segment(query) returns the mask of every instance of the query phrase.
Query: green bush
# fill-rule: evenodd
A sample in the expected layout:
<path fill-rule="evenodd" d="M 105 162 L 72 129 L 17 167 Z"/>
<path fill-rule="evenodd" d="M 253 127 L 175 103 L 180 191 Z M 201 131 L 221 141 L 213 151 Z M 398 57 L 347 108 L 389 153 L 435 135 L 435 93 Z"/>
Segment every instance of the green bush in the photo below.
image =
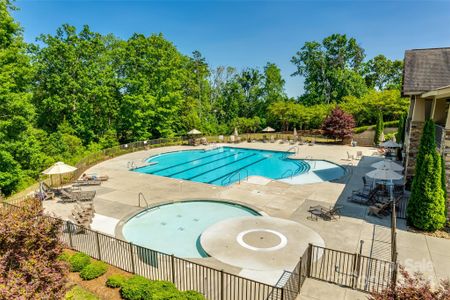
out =
<path fill-rule="evenodd" d="M 67 252 L 63 252 L 62 254 L 58 256 L 58 260 L 70 263 L 70 259 L 72 255 Z"/>
<path fill-rule="evenodd" d="M 83 268 L 80 273 L 80 277 L 84 280 L 91 280 L 99 277 L 105 273 L 107 272 L 108 267 L 106 263 L 99 261 L 95 261 L 88 265 Z"/>
<path fill-rule="evenodd" d="M 69 260 L 70 266 L 70 271 L 73 272 L 79 272 L 85 267 L 90 264 L 90 257 L 86 254 L 80 252 L 71 256 Z"/>
<path fill-rule="evenodd" d="M 112 275 L 107 279 L 106 284 L 106 286 L 113 288 L 123 287 L 123 286 L 127 280 L 127 277 L 123 275 L 119 274 L 114 274 L 116 275 Z"/>
<path fill-rule="evenodd" d="M 126 300 L 140 300 L 151 299 L 152 289 L 152 282 L 149 280 L 143 277 L 135 275 L 128 279 L 123 285 L 120 291 L 122 298 Z"/>
<path fill-rule="evenodd" d="M 79 286 L 75 286 L 66 294 L 64 299 L 69 300 L 98 300 L 100 299 L 93 294 Z"/>
<path fill-rule="evenodd" d="M 178 291 L 173 283 L 166 281 L 152 281 L 136 275 L 127 280 L 122 278 L 115 278 L 111 280 L 113 284 L 117 286 L 122 285 L 120 292 L 123 299 L 128 300 L 145 300 L 149 299 L 154 300 L 165 300 L 169 299 L 174 300 L 204 300 L 205 298 L 200 294 L 194 291 L 190 291 L 182 292 Z"/>

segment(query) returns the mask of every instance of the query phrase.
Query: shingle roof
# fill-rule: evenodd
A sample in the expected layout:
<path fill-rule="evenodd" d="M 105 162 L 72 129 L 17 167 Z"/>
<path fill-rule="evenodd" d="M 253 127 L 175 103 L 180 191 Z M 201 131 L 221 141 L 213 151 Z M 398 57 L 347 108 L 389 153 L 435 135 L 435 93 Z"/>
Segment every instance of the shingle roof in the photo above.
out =
<path fill-rule="evenodd" d="M 444 48 L 416 49 L 405 51 L 402 94 L 406 95 L 419 92 L 426 92 L 445 86 L 450 85 L 450 47 Z"/>

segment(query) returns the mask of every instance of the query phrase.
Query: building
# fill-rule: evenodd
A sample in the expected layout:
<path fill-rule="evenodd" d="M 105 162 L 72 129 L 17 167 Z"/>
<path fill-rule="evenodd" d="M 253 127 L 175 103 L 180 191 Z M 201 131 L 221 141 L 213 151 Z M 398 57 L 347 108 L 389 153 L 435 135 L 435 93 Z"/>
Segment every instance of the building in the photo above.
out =
<path fill-rule="evenodd" d="M 449 196 L 450 194 L 450 117 L 449 113 L 450 95 L 450 47 L 438 48 L 408 50 L 405 52 L 402 95 L 410 98 L 410 107 L 406 124 L 405 151 L 405 176 L 407 180 L 411 179 L 415 172 L 415 162 L 421 136 L 425 120 L 431 117 L 436 124 L 436 142 L 439 152 L 443 154 L 446 162 L 447 186 Z M 450 212 L 450 203 L 448 198 L 448 207 Z"/>

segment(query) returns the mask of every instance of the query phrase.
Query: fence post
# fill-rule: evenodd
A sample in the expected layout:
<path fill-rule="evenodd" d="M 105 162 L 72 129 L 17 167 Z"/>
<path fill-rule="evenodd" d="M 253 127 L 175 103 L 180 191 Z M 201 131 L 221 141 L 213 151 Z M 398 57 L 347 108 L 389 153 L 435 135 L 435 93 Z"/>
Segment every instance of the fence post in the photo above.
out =
<path fill-rule="evenodd" d="M 221 279 L 219 280 L 221 280 L 220 284 L 221 290 L 221 298 L 219 299 L 223 300 L 225 297 L 224 282 L 224 273 L 223 268 L 220 272 Z"/>
<path fill-rule="evenodd" d="M 284 300 L 284 287 L 282 287 L 281 290 L 281 295 L 280 299 L 283 300 Z"/>
<path fill-rule="evenodd" d="M 358 267 L 360 259 L 361 259 L 359 254 L 357 253 L 355 253 L 354 256 L 353 264 L 352 277 L 352 283 L 351 285 L 352 289 L 355 289 L 357 284 L 357 280 L 359 276 L 359 272 Z"/>
<path fill-rule="evenodd" d="M 70 222 L 68 221 L 66 221 L 66 225 L 69 233 L 69 238 L 70 248 L 74 249 L 73 248 L 72 233 L 72 229 L 70 225 Z"/>
<path fill-rule="evenodd" d="M 298 284 L 297 291 L 298 293 L 296 294 L 299 294 L 301 289 L 302 283 L 302 257 L 300 257 L 299 264 L 299 273 Z"/>
<path fill-rule="evenodd" d="M 313 246 L 310 242 L 308 248 L 307 266 L 307 274 L 306 274 L 308 278 L 311 277 L 311 272 L 312 258 Z"/>
<path fill-rule="evenodd" d="M 95 233 L 97 247 L 98 253 L 97 251 L 98 256 L 98 260 L 101 260 L 101 252 L 99 239 L 99 235 L 97 231 L 95 231 L 96 235 Z"/>
<path fill-rule="evenodd" d="M 173 254 L 171 254 L 171 267 L 172 283 L 175 284 L 175 259 Z"/>
<path fill-rule="evenodd" d="M 135 264 L 133 252 L 133 245 L 130 241 L 129 245 L 130 251 L 131 262 L 132 268 L 132 273 L 135 274 L 136 274 L 135 269 Z"/>

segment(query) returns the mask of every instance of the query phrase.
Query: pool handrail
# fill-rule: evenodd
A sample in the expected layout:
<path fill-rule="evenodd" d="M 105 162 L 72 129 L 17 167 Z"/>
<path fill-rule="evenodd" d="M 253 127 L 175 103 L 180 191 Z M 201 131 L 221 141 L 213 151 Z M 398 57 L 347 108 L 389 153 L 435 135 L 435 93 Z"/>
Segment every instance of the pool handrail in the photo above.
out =
<path fill-rule="evenodd" d="M 248 171 L 245 167 L 244 169 L 240 169 L 234 172 L 228 176 L 224 178 L 221 182 L 222 187 L 223 186 L 226 179 L 228 179 L 227 185 L 228 184 L 230 183 L 233 176 L 237 174 L 239 175 L 238 181 L 240 185 L 241 181 L 241 172 L 244 171 L 245 171 L 247 175 L 246 177 L 248 180 L 249 175 Z"/>
<path fill-rule="evenodd" d="M 146 204 L 146 208 L 150 207 L 149 206 L 149 205 L 143 193 L 141 192 L 139 192 L 138 197 L 138 207 L 141 207 L 141 199 L 144 200 L 145 204 Z"/>
<path fill-rule="evenodd" d="M 297 154 L 299 149 L 298 146 L 294 146 L 290 148 L 289 148 L 283 156 L 282 158 L 285 159 L 291 154 L 291 150 L 294 150 L 295 148 L 295 152 L 293 153 Z"/>

